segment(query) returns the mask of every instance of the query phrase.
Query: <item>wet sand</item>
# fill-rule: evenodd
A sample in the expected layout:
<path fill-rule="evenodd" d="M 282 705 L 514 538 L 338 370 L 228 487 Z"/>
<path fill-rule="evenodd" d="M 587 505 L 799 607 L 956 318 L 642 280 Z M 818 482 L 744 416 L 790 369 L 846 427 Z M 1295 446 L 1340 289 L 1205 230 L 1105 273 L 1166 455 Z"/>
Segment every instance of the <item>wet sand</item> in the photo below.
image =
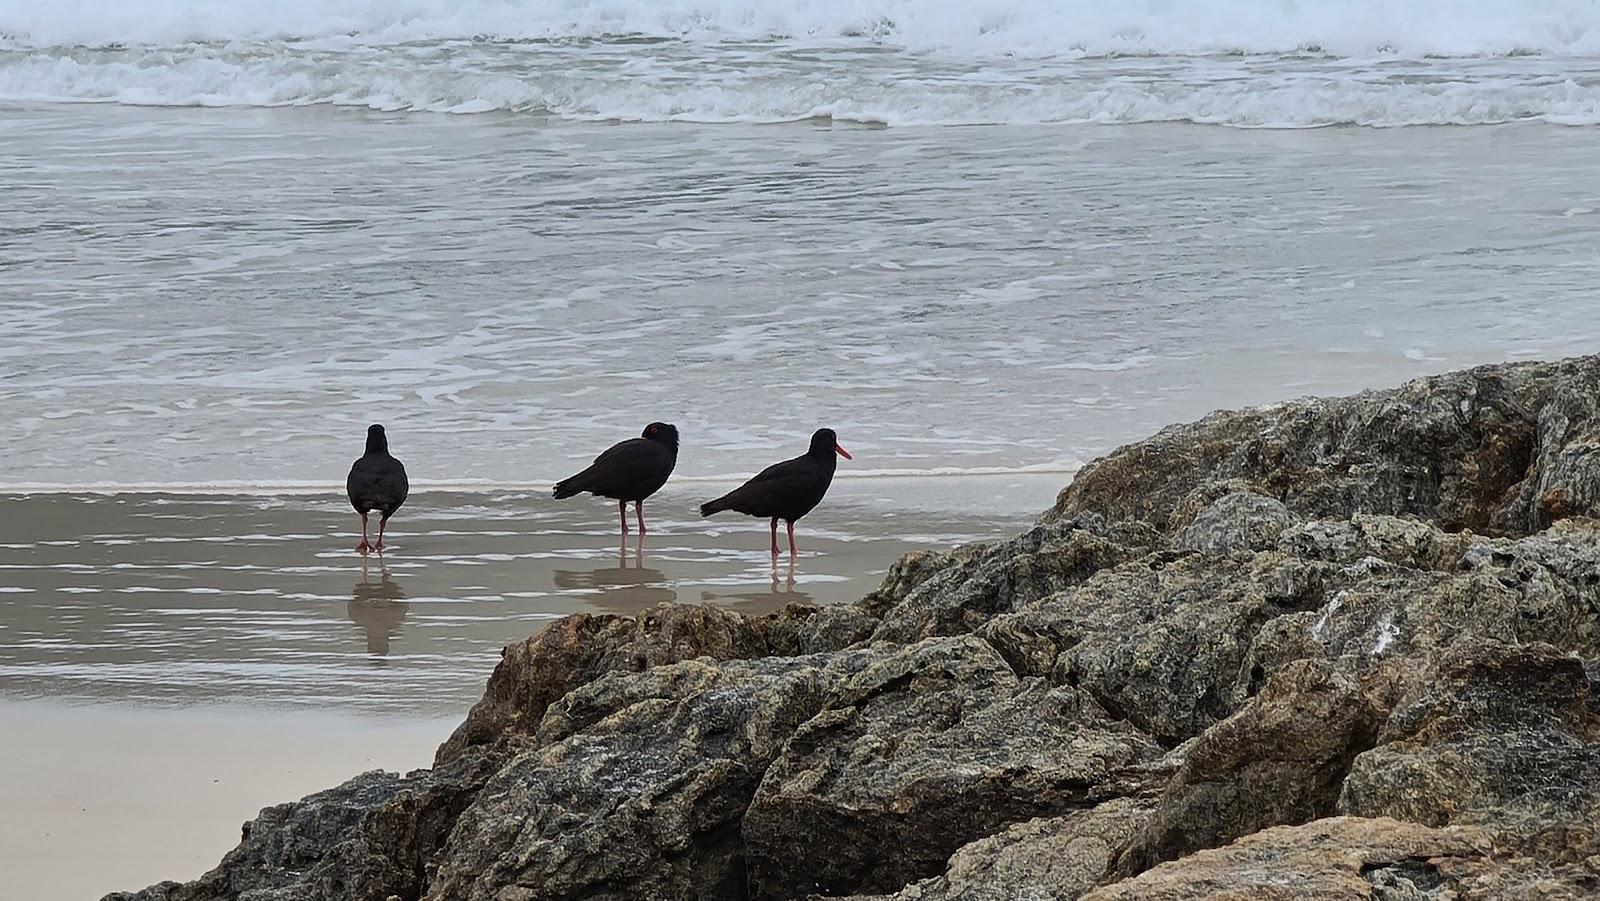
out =
<path fill-rule="evenodd" d="M 172 878 L 193 878 L 211 867 L 239 840 L 239 826 L 262 808 L 329 787 L 367 769 L 406 770 L 426 765 L 454 722 L 212 707 L 181 710 L 0 700 L 0 808 L 0 867 L 5 873 L 6 897 L 36 901 L 82 901 Z"/>
<path fill-rule="evenodd" d="M 650 535 L 617 535 L 614 505 L 584 497 L 556 503 L 537 489 L 417 490 L 395 522 L 383 558 L 355 555 L 358 521 L 336 492 L 240 493 L 217 489 L 181 492 L 0 494 L 0 733 L 6 736 L 0 786 L 0 865 L 22 898 L 78 899 L 201 874 L 237 841 L 239 825 L 262 807 L 333 785 L 366 768 L 418 768 L 476 699 L 503 646 L 570 612 L 629 614 L 665 601 L 713 603 L 756 614 L 793 602 L 846 603 L 875 588 L 890 564 L 906 551 L 1005 537 L 1026 526 L 1066 478 L 1031 474 L 986 477 L 840 479 L 824 506 L 801 523 L 799 561 L 770 559 L 765 523 L 744 517 L 699 518 L 693 505 L 725 487 L 716 483 L 672 485 L 647 506 Z"/>
<path fill-rule="evenodd" d="M 913 548 L 945 548 L 1013 533 L 1028 521 L 1032 510 L 977 514 L 915 509 L 911 498 L 928 495 L 914 480 L 839 486 L 830 502 L 800 524 L 801 557 L 794 563 L 770 558 L 765 522 L 727 514 L 704 520 L 691 512 L 706 490 L 698 485 L 670 489 L 646 507 L 651 534 L 620 536 L 609 502 L 580 498 L 557 503 L 541 492 L 417 492 L 393 522 L 386 554 L 364 558 L 353 551 L 360 523 L 338 495 L 126 494 L 46 494 L 0 498 L 0 679 L 3 696 L 168 704 L 241 703 L 417 716 L 458 716 L 476 697 L 501 648 L 573 612 L 628 614 L 669 601 L 714 603 L 750 613 L 768 613 L 794 601 L 825 604 L 853 601 L 873 589 L 894 559 Z"/>

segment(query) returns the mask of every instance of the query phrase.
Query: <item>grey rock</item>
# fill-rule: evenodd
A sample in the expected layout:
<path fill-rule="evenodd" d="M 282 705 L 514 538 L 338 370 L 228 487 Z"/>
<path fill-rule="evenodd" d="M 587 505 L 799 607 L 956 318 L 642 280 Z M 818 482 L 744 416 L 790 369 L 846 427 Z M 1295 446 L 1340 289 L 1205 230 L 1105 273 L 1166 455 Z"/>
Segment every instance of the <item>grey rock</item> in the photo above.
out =
<path fill-rule="evenodd" d="M 1297 826 L 1277 826 L 1253 834 L 1221 848 L 1201 851 L 1081 896 L 1088 901 L 1201 901 L 1205 899 L 1258 899 L 1262 901 L 1399 901 L 1403 899 L 1542 899 L 1566 901 L 1595 897 L 1600 885 L 1594 872 L 1577 868 L 1552 869 L 1528 858 L 1497 859 L 1490 836 L 1470 827 L 1436 828 L 1384 818 L 1335 817 Z"/>
<path fill-rule="evenodd" d="M 1223 554 L 1266 549 L 1275 546 L 1277 539 L 1293 522 L 1294 518 L 1285 505 L 1279 500 L 1249 491 L 1233 491 L 1217 499 L 1199 513 L 1178 533 L 1176 543 L 1179 547 L 1212 554 Z"/>
<path fill-rule="evenodd" d="M 752 893 L 759 898 L 891 889 L 940 871 L 951 852 L 1014 821 L 1084 807 L 1121 788 L 1102 789 L 1118 772 L 1158 756 L 1160 747 L 1130 727 L 1113 721 L 1081 691 L 1053 688 L 1040 679 L 1018 678 L 986 643 L 971 636 L 929 640 L 877 660 L 849 681 L 827 707 L 792 736 L 766 773 L 743 823 Z"/>
<path fill-rule="evenodd" d="M 653 666 L 704 657 L 722 660 L 817 652 L 863 639 L 874 621 L 855 610 L 822 611 L 815 607 L 794 604 L 775 614 L 761 618 L 714 606 L 663 604 L 636 617 L 578 614 L 566 617 L 528 639 L 506 648 L 486 687 L 485 694 L 436 754 L 436 764 L 448 763 L 469 749 L 485 744 L 499 748 L 522 739 L 534 730 L 549 704 L 607 672 L 641 672 Z"/>
<path fill-rule="evenodd" d="M 792 605 L 770 620 L 768 627 L 768 642 L 773 654 L 804 655 L 842 649 L 868 640 L 879 625 L 879 620 L 855 605 L 813 606 Z"/>
<path fill-rule="evenodd" d="M 1008 541 L 983 547 L 953 561 L 940 572 L 925 577 L 897 603 L 882 612 L 882 623 L 872 636 L 877 640 L 910 642 L 929 637 L 970 632 L 994 616 L 1083 581 L 1098 571 L 1147 554 L 1158 539 L 1146 529 L 1128 528 L 1115 535 L 1104 534 L 1104 526 L 1095 516 L 1040 526 Z"/>
<path fill-rule="evenodd" d="M 1600 491 L 1600 461 L 1586 450 L 1596 431 L 1591 402 L 1600 383 L 1600 357 L 1583 357 L 1554 363 L 1497 365 L 1418 379 L 1397 388 L 1332 399 L 1305 399 L 1263 408 L 1215 413 L 1196 423 L 1168 427 L 1150 439 L 1125 447 L 1085 468 L 1061 494 L 1050 516 L 1064 519 L 1092 509 L 1112 520 L 1138 519 L 1169 533 L 1185 527 L 1190 496 L 1218 483 L 1232 483 L 1283 501 L 1292 512 L 1306 518 L 1339 518 L 1360 512 L 1419 517 L 1448 530 L 1517 535 L 1533 532 L 1554 518 L 1594 514 Z"/>
<path fill-rule="evenodd" d="M 927 580 L 963 563 L 992 551 L 993 545 L 988 543 L 976 543 L 957 548 L 947 552 L 915 551 L 906 554 L 893 563 L 880 586 L 861 600 L 858 606 L 870 616 L 881 618 L 884 612 L 900 603 Z"/>
<path fill-rule="evenodd" d="M 294 802 L 267 808 L 244 827 L 241 843 L 212 870 L 190 884 L 163 883 L 140 892 L 111 894 L 108 901 L 387 901 L 392 896 L 418 898 L 429 878 L 432 860 L 460 814 L 471 802 L 499 760 L 474 752 L 447 766 L 403 776 L 376 771 L 362 774 L 341 785 Z"/>
<path fill-rule="evenodd" d="M 1538 406 L 1538 437 L 1534 476 L 1524 494 L 1523 503 L 1532 503 L 1531 526 L 1542 527 L 1574 516 L 1593 517 L 1600 508 L 1600 382 L 1591 377 L 1585 390 L 1559 391 L 1545 398 Z"/>
<path fill-rule="evenodd" d="M 1282 667 L 1239 712 L 1209 728 L 1187 749 L 1145 830 L 1126 852 L 1119 867 L 1132 874 L 1193 851 L 1218 846 L 1270 826 L 1302 823 L 1334 813 L 1343 780 L 1356 756 L 1373 746 L 1383 715 L 1355 681 L 1324 661 L 1305 659 Z"/>
<path fill-rule="evenodd" d="M 831 686 L 869 663 L 870 652 L 840 655 L 727 662 L 695 660 L 656 666 L 642 673 L 609 673 L 570 694 L 549 710 L 539 730 L 542 748 L 515 756 L 485 785 L 476 802 L 461 815 L 425 896 L 430 899 L 641 898 L 736 898 L 743 889 L 740 822 L 765 768 L 785 739 L 824 706 Z"/>
<path fill-rule="evenodd" d="M 1600 719 L 1589 709 L 1590 685 L 1581 661 L 1550 646 L 1470 642 L 1453 647 L 1430 674 L 1422 697 L 1394 711 L 1383 744 L 1359 756 L 1343 784 L 1338 810 L 1359 816 L 1390 816 L 1430 825 L 1475 824 L 1490 830 L 1501 847 L 1549 861 L 1575 863 L 1600 852 Z"/>
<path fill-rule="evenodd" d="M 1457 562 L 1474 538 L 1469 534 L 1443 532 L 1435 526 L 1417 519 L 1404 519 L 1386 515 L 1358 513 L 1348 518 L 1307 522 L 1290 527 L 1280 534 L 1278 548 L 1302 559 L 1352 564 L 1373 560 L 1408 568 L 1447 572 L 1456 568 Z"/>
<path fill-rule="evenodd" d="M 1195 554 L 1160 553 L 1098 573 L 1077 586 L 1030 603 L 1015 613 L 995 617 L 978 631 L 1021 672 L 1046 675 L 1058 684 L 1082 688 L 1108 710 L 1168 744 L 1179 743 L 1234 712 L 1247 694 L 1246 662 L 1253 638 L 1263 623 L 1292 611 L 1311 611 L 1325 602 L 1324 569 L 1272 552 L 1219 558 Z"/>
<path fill-rule="evenodd" d="M 1116 861 L 1143 830 L 1153 810 L 1152 802 L 1135 798 L 1120 798 L 1058 817 L 1028 820 L 969 844 L 955 852 L 944 875 L 916 882 L 893 894 L 871 897 L 895 901 L 1049 901 L 1075 898 L 1116 877 Z M 854 896 L 854 901 L 867 901 L 868 896 Z"/>

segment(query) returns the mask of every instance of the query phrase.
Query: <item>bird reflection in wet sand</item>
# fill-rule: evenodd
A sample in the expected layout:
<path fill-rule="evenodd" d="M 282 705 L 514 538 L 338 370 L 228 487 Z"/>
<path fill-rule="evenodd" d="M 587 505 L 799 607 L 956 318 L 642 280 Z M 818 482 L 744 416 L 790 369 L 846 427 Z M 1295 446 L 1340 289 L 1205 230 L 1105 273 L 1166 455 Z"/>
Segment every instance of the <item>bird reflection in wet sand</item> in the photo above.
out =
<path fill-rule="evenodd" d="M 724 593 L 702 592 L 702 601 L 726 606 L 744 613 L 763 614 L 778 611 L 792 603 L 815 605 L 816 601 L 810 593 L 796 589 L 796 561 L 792 558 L 782 567 L 775 556 L 771 565 L 769 588 L 766 592 L 756 591 L 737 593 Z M 783 571 L 783 579 L 780 587 L 780 567 Z"/>
<path fill-rule="evenodd" d="M 606 612 L 631 614 L 677 600 L 677 593 L 667 586 L 667 577 L 662 571 L 645 566 L 645 535 L 640 534 L 635 543 L 630 565 L 627 535 L 621 535 L 616 565 L 587 570 L 556 570 L 552 575 L 557 590 L 581 593 L 586 602 Z"/>
<path fill-rule="evenodd" d="M 371 581 L 366 558 L 363 558 L 361 580 L 353 587 L 351 599 L 347 604 L 347 614 L 350 620 L 365 630 L 368 653 L 380 659 L 389 653 L 391 638 L 398 633 L 410 605 L 404 601 L 406 595 L 397 583 L 391 578 L 386 566 L 380 568 L 379 581 L 375 583 Z"/>

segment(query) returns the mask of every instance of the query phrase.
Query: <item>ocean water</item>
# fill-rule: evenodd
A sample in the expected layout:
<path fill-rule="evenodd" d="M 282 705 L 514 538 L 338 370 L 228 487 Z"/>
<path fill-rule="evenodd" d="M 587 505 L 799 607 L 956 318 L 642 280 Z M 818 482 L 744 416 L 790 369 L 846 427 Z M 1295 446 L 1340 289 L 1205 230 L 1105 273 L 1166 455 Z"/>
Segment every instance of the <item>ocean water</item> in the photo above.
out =
<path fill-rule="evenodd" d="M 1171 421 L 1226 406 L 1373 386 L 1469 363 L 1593 350 L 1600 264 L 1600 8 L 1590 2 L 1208 0 L 1192 3 L 913 2 L 342 0 L 253 4 L 215 0 L 0 0 L 0 414 L 0 489 L 269 488 L 337 485 L 371 421 L 384 421 L 416 484 L 450 487 L 546 485 L 653 419 L 680 425 L 684 478 L 728 478 L 797 452 L 812 428 L 832 425 L 857 457 L 841 474 L 1070 472 L 1082 462 Z"/>

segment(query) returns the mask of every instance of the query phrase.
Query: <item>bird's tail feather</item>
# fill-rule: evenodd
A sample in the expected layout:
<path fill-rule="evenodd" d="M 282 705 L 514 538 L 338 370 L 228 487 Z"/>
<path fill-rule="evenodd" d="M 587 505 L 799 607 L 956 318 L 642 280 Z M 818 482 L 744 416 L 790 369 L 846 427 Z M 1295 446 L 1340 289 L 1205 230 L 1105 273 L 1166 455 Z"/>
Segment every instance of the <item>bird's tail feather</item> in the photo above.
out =
<path fill-rule="evenodd" d="M 707 517 L 727 509 L 723 497 L 701 505 L 699 509 L 702 517 Z"/>
<path fill-rule="evenodd" d="M 557 499 L 562 499 L 577 495 L 587 489 L 587 472 L 568 478 L 556 483 L 553 490 L 553 496 Z"/>

